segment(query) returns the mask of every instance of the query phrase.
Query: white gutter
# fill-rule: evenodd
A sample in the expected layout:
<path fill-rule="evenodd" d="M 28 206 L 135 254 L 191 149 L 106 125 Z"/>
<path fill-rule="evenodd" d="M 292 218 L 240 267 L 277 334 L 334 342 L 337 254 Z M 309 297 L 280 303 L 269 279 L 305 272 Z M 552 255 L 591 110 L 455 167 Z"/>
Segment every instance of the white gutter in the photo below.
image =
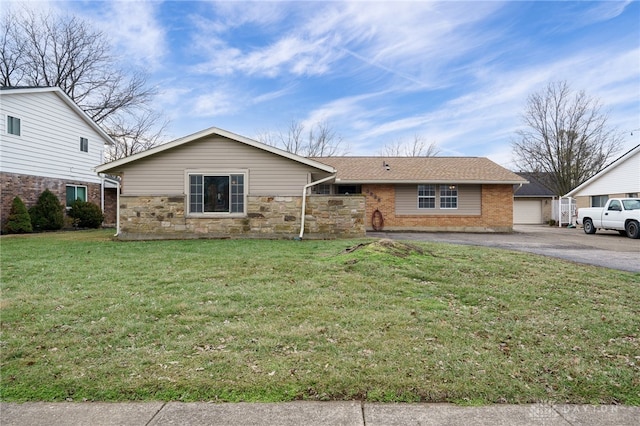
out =
<path fill-rule="evenodd" d="M 299 237 L 296 239 L 301 240 L 303 236 L 305 227 L 305 218 L 306 204 L 307 190 L 311 187 L 325 182 L 330 180 L 335 179 L 335 173 L 334 175 L 327 177 L 317 181 L 315 181 L 304 186 L 303 191 L 303 197 L 301 215 L 301 228 Z"/>

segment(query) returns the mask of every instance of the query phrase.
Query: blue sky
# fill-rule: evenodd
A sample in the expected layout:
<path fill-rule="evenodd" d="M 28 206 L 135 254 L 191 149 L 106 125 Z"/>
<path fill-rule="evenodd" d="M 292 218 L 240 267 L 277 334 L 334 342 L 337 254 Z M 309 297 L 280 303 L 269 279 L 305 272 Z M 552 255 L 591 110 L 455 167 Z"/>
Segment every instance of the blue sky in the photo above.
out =
<path fill-rule="evenodd" d="M 572 87 L 599 98 L 609 112 L 610 123 L 625 132 L 625 150 L 640 143 L 640 2 L 465 2 L 453 1 L 369 2 L 339 2 L 153 1 L 149 2 L 53 1 L 45 3 L 31 3 L 32 7 L 53 9 L 80 15 L 111 36 L 120 58 L 126 66 L 143 68 L 160 92 L 155 104 L 171 119 L 167 132 L 171 140 L 213 126 L 251 137 L 284 128 L 293 120 L 308 124 L 326 121 L 343 139 L 350 155 L 378 155 L 386 143 L 412 141 L 415 135 L 437 144 L 443 156 L 484 156 L 512 169 L 510 141 L 521 124 L 520 117 L 528 95 L 552 81 L 567 80 Z"/>

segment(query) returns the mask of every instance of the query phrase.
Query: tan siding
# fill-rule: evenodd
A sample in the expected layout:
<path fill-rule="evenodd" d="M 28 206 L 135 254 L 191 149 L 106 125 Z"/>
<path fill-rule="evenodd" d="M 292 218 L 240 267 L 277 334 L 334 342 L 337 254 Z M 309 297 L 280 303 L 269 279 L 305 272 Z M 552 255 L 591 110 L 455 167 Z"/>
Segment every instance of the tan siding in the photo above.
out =
<path fill-rule="evenodd" d="M 398 185 L 396 188 L 396 202 L 395 206 L 397 215 L 481 215 L 481 185 L 458 185 L 458 209 L 439 209 L 439 190 L 436 184 L 436 209 L 418 209 L 417 185 Z"/>
<path fill-rule="evenodd" d="M 183 194 L 185 189 L 185 170 L 200 171 L 227 171 L 248 170 L 249 195 L 300 195 L 304 185 L 308 183 L 309 172 L 317 170 L 291 160 L 259 149 L 218 136 L 214 136 L 168 150 L 135 162 L 132 166 L 125 165 L 117 171 L 123 173 L 123 195 L 162 195 Z"/>

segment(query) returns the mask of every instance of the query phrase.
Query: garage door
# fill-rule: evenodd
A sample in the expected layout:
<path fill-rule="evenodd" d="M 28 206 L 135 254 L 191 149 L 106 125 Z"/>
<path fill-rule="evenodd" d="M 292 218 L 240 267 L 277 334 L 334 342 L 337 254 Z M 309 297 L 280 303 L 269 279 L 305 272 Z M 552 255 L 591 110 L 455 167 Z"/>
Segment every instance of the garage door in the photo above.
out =
<path fill-rule="evenodd" d="M 542 200 L 514 200 L 514 224 L 543 224 L 542 209 Z"/>

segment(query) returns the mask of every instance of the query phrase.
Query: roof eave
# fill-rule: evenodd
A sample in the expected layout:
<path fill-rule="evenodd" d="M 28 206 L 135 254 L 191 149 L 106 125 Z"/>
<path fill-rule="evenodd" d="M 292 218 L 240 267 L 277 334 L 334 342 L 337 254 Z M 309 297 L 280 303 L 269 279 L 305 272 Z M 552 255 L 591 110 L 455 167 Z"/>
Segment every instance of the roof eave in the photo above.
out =
<path fill-rule="evenodd" d="M 382 180 L 369 179 L 365 180 L 349 179 L 344 179 L 336 178 L 335 182 L 338 184 L 435 184 L 503 184 L 507 185 L 522 184 L 528 183 L 528 181 L 522 180 L 466 180 L 446 179 L 418 180 L 414 179 L 392 180 L 386 179 Z"/>

